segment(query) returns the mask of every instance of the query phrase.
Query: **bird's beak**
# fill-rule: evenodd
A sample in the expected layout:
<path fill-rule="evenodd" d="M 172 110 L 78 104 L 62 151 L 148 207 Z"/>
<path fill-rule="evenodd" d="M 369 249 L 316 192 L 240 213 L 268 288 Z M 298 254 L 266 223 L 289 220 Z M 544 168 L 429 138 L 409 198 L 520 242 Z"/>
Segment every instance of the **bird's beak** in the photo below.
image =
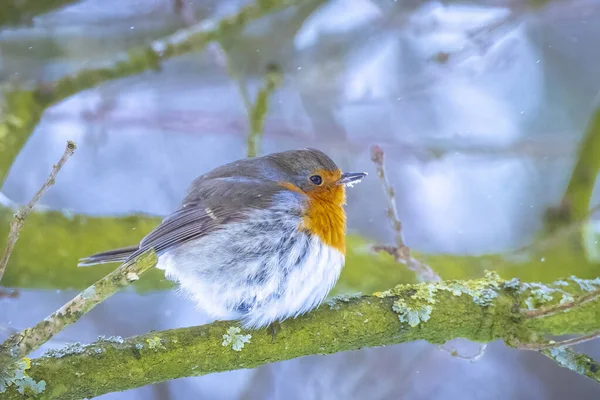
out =
<path fill-rule="evenodd" d="M 343 173 L 338 181 L 338 184 L 347 186 L 351 187 L 355 184 L 360 182 L 363 178 L 367 176 L 367 173 L 362 172 L 360 173 Z"/>

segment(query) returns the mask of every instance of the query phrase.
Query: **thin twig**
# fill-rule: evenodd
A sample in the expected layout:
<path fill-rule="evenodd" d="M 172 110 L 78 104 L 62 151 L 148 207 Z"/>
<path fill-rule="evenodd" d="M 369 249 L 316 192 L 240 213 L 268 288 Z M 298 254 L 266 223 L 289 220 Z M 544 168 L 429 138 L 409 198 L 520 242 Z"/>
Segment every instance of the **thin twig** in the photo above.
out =
<path fill-rule="evenodd" d="M 395 195 L 395 190 L 390 184 L 388 180 L 384 165 L 384 150 L 379 146 L 375 145 L 371 147 L 371 159 L 375 164 L 377 169 L 377 173 L 382 183 L 388 204 L 388 215 L 395 233 L 395 240 L 396 246 L 399 250 L 401 255 L 404 259 L 408 259 L 410 255 L 410 250 L 405 244 L 402 235 L 402 224 L 400 220 L 396 204 Z"/>
<path fill-rule="evenodd" d="M 544 307 L 533 310 L 523 310 L 524 315 L 528 318 L 539 318 L 553 315 L 560 312 L 568 310 L 595 300 L 600 297 L 600 289 L 581 296 L 577 297 L 573 300 L 562 304 L 558 304 L 553 306 Z"/>
<path fill-rule="evenodd" d="M 560 242 L 566 240 L 564 239 L 580 231 L 581 227 L 597 213 L 600 212 L 600 203 L 590 208 L 590 209 L 583 219 L 577 220 L 564 226 L 560 227 L 554 231 L 536 241 L 530 243 L 511 251 L 510 254 L 516 254 L 536 250 L 538 251 L 546 249 Z"/>
<path fill-rule="evenodd" d="M 66 162 L 72 155 L 76 149 L 76 145 L 73 141 L 68 141 L 64 152 L 58 163 L 54 165 L 52 170 L 47 180 L 27 205 L 23 206 L 15 215 L 10 225 L 10 229 L 5 249 L 0 261 L 0 282 L 1 280 L 15 245 L 18 239 L 26 218 L 33 209 L 37 203 L 51 186 L 55 183 L 56 176 Z"/>
<path fill-rule="evenodd" d="M 514 347 L 522 350 L 537 351 L 552 359 L 560 366 L 571 370 L 581 375 L 584 375 L 600 383 L 600 363 L 585 354 L 578 353 L 569 348 L 569 347 L 595 339 L 600 337 L 600 330 L 591 334 L 557 342 L 551 341 L 540 343 L 521 343 L 517 340 L 513 341 Z"/>
<path fill-rule="evenodd" d="M 236 69 L 230 54 L 227 50 L 227 46 L 221 42 L 220 45 L 229 76 L 235 81 L 242 100 L 248 121 L 247 157 L 257 157 L 260 153 L 260 145 L 264 130 L 264 124 L 268 109 L 268 102 L 270 97 L 273 93 L 282 83 L 282 74 L 278 65 L 269 63 L 263 85 L 257 93 L 254 103 L 251 101 L 246 80 L 242 73 Z"/>
<path fill-rule="evenodd" d="M 541 351 L 541 353 L 555 361 L 560 366 L 571 370 L 578 374 L 583 375 L 599 383 L 600 383 L 600 363 L 587 355 L 578 353 L 568 348 L 553 348 Z"/>
<path fill-rule="evenodd" d="M 31 23 L 34 17 L 60 9 L 77 2 L 79 0 L 51 0 L 47 1 L 29 0 L 10 0 L 8 1 L 4 1 L 2 6 L 3 8 L 0 14 L 0 26 L 16 26 Z"/>
<path fill-rule="evenodd" d="M 11 299 L 19 298 L 20 294 L 18 290 L 16 289 L 3 289 L 1 286 L 0 289 L 0 299 L 5 298 L 13 298 Z"/>
<path fill-rule="evenodd" d="M 574 346 L 585 342 L 593 340 L 600 337 L 600 331 L 597 331 L 590 334 L 560 341 L 551 341 L 543 343 L 528 343 L 518 344 L 517 348 L 525 350 L 539 351 L 557 348 Z"/>
<path fill-rule="evenodd" d="M 479 346 L 478 351 L 474 355 L 470 356 L 461 355 L 456 349 L 449 349 L 442 345 L 439 346 L 440 349 L 448 353 L 452 356 L 461 359 L 466 360 L 473 363 L 477 361 L 483 357 L 487 348 L 487 344 L 483 344 Z"/>
<path fill-rule="evenodd" d="M 124 287 L 137 280 L 144 273 L 156 265 L 157 257 L 153 250 L 149 250 L 130 262 L 125 263 L 86 289 L 45 319 L 32 327 L 13 335 L 0 345 L 0 371 L 7 365 L 37 349 L 66 327 L 74 323 L 97 305 Z"/>
<path fill-rule="evenodd" d="M 396 262 L 406 264 L 409 269 L 415 272 L 420 280 L 425 281 L 437 281 L 441 280 L 440 276 L 436 273 L 427 265 L 410 256 L 410 250 L 405 244 L 402 235 L 402 224 L 400 220 L 395 198 L 395 191 L 388 181 L 384 165 L 384 152 L 382 148 L 376 144 L 371 147 L 371 160 L 376 166 L 378 175 L 380 179 L 385 192 L 388 205 L 388 215 L 395 233 L 395 246 L 383 245 L 379 245 L 373 246 L 373 250 L 386 252 L 393 256 Z"/>
<path fill-rule="evenodd" d="M 62 357 L 42 357 L 32 361 L 28 374 L 35 380 L 45 380 L 47 384 L 44 398 L 65 400 L 91 397 L 173 379 L 245 368 L 254 368 L 264 364 L 315 354 L 327 354 L 369 347 L 395 344 L 425 339 L 438 343 L 460 338 L 482 343 L 505 339 L 517 334 L 519 339 L 545 335 L 574 334 L 598 329 L 594 316 L 600 311 L 600 303 L 596 303 L 573 319 L 557 316 L 558 320 L 542 319 L 533 324 L 510 313 L 498 312 L 490 316 L 489 309 L 511 310 L 521 302 L 514 294 L 516 288 L 499 285 L 497 295 L 489 297 L 491 303 L 476 303 L 471 295 L 435 295 L 436 304 L 429 318 L 412 327 L 399 319 L 397 303 L 399 298 L 409 299 L 423 284 L 407 284 L 375 295 L 340 299 L 315 310 L 305 317 L 291 318 L 282 322 L 274 342 L 270 334 L 263 330 L 228 333 L 238 325 L 232 321 L 217 321 L 207 325 L 182 328 L 160 332 L 152 332 L 117 342 L 102 341 L 73 348 L 58 349 L 54 354 Z M 236 351 L 222 339 L 224 334 L 237 341 L 252 335 L 249 342 L 243 341 L 244 348 Z M 455 281 L 456 288 L 476 288 L 482 280 L 472 281 Z M 578 374 L 593 372 L 600 376 L 600 370 L 595 363 L 588 369 L 574 369 Z M 572 354 L 567 350 L 560 348 L 544 350 L 555 354 L 558 362 L 563 354 Z M 302 346 L 296 345 L 306 337 L 305 332 L 321 332 Z M 20 394 L 13 389 L 5 395 L 7 400 L 21 400 Z M 589 358 L 578 355 L 572 358 L 584 368 Z M 518 289 L 525 287 L 518 283 Z M 376 320 L 386 323 L 372 323 Z"/>

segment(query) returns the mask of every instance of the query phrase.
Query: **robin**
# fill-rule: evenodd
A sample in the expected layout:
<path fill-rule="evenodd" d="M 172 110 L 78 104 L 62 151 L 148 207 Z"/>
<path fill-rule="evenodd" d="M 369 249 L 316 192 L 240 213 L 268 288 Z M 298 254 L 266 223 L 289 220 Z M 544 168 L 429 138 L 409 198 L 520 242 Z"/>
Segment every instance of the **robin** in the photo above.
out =
<path fill-rule="evenodd" d="M 290 317 L 296 317 L 313 309 L 321 303 L 337 281 L 345 260 L 346 213 L 343 207 L 346 202 L 345 187 L 360 181 L 367 173 L 343 173 L 327 155 L 314 148 L 275 153 L 260 157 L 239 160 L 219 167 L 194 180 L 178 210 L 168 216 L 137 245 L 96 254 L 80 260 L 79 266 L 129 261 L 152 247 L 158 255 L 157 268 L 165 271 L 166 278 L 177 282 L 182 291 L 194 300 L 202 311 L 219 320 L 240 320 L 244 328 L 253 329 L 270 326 Z"/>

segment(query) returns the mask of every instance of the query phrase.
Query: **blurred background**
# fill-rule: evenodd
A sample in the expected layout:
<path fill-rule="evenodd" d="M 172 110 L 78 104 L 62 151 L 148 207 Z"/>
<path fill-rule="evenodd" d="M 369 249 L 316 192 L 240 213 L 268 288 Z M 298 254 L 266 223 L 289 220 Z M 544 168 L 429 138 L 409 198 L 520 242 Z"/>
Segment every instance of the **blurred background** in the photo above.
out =
<path fill-rule="evenodd" d="M 599 104 L 600 74 L 600 3 L 595 0 L 532 0 L 440 1 L 398 0 L 274 1 L 290 4 L 219 36 L 220 40 L 170 55 L 156 65 L 144 64 L 134 74 L 122 67 L 132 59 L 131 49 L 151 49 L 161 54 L 166 45 L 193 39 L 193 33 L 208 29 L 254 2 L 233 0 L 59 1 L 54 9 L 21 12 L 0 10 L 0 83 L 4 99 L 0 102 L 1 122 L 12 129 L 0 129 L 1 238 L 5 238 L 13 206 L 30 201 L 63 151 L 66 140 L 74 140 L 79 147 L 39 206 L 44 211 L 27 222 L 0 289 L 0 340 L 43 319 L 111 268 L 75 270 L 77 257 L 138 241 L 158 219 L 176 208 L 191 180 L 212 168 L 248 155 L 249 108 L 265 89 L 270 65 L 280 70 L 279 84 L 268 98 L 262 139 L 257 136 L 260 154 L 308 146 L 326 151 L 343 169 L 370 172 L 370 177 L 348 192 L 349 232 L 357 246 L 349 252 L 349 269 L 336 291 L 373 291 L 415 278 L 402 267 L 365 251 L 363 243 L 393 243 L 394 233 L 387 217 L 387 202 L 369 155 L 371 144 L 383 147 L 388 176 L 394 187 L 406 243 L 445 278 L 480 277 L 492 258 L 501 276 L 547 281 L 574 274 L 583 277 L 598 277 L 600 222 L 591 219 L 579 237 L 582 246 L 543 248 L 523 254 L 514 251 L 535 242 L 545 229 L 548 208 L 560 204 L 578 158 L 578 150 Z M 600 386 L 538 354 L 509 349 L 500 342 L 490 344 L 483 358 L 471 364 L 423 341 L 325 356 L 312 356 L 259 367 L 163 383 L 126 392 L 103 395 L 100 399 L 449 399 L 555 399 L 600 397 Z M 116 294 L 32 355 L 76 341 L 91 342 L 99 335 L 130 335 L 211 322 L 156 274 L 138 286 Z M 84 70 L 101 68 L 115 72 L 98 79 L 80 79 L 62 96 L 60 84 Z M 40 111 L 17 95 L 35 89 L 49 105 Z M 459 341 L 451 344 L 465 355 L 476 354 L 478 345 Z M 592 341 L 579 349 L 599 357 L 600 346 Z M 598 204 L 600 197 L 597 181 L 589 204 Z"/>

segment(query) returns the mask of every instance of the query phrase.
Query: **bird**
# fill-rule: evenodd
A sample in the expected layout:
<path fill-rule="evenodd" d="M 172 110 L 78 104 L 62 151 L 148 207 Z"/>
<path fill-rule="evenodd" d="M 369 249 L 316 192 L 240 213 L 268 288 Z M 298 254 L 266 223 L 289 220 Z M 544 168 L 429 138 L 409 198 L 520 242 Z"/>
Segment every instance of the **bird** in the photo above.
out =
<path fill-rule="evenodd" d="M 180 205 L 136 245 L 95 254 L 79 260 L 78 266 L 128 262 L 152 248 L 158 256 L 156 268 L 163 270 L 166 278 L 176 283 L 180 292 L 194 302 L 199 310 L 216 320 L 238 320 L 244 329 L 272 328 L 287 318 L 295 318 L 318 307 L 337 282 L 345 262 L 347 219 L 344 207 L 346 203 L 346 188 L 360 182 L 368 173 L 343 173 L 331 158 L 319 149 L 303 148 L 237 160 L 213 169 L 192 181 Z"/>

